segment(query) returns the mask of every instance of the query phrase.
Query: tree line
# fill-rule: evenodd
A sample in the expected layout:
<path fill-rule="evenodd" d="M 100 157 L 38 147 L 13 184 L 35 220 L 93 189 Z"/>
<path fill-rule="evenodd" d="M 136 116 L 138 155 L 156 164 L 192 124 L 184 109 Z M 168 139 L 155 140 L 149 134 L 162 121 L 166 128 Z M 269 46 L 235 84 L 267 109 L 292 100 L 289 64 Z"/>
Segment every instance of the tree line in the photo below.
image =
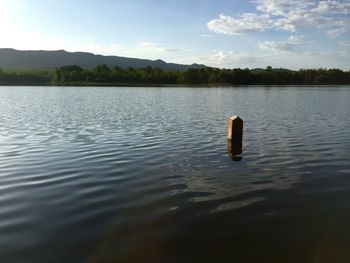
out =
<path fill-rule="evenodd" d="M 70 65 L 61 67 L 54 70 L 4 70 L 0 69 L 0 85 L 112 85 L 140 85 L 144 84 L 155 85 L 333 85 L 343 85 L 350 84 L 350 71 L 343 71 L 339 69 L 303 69 L 296 71 L 284 69 L 276 69 L 269 67 L 262 69 L 221 69 L 208 67 L 197 69 L 189 69 L 186 71 L 165 71 L 159 68 L 146 67 L 144 68 L 123 68 L 115 66 L 111 67 L 101 64 L 92 69 L 83 68 L 76 65 Z"/>

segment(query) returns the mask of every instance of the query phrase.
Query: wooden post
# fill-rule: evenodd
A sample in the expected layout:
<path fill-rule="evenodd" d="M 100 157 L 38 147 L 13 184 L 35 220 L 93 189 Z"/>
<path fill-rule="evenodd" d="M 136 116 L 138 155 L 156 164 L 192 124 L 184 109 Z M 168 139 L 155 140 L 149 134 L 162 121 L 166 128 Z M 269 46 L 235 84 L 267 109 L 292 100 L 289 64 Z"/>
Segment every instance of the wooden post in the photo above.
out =
<path fill-rule="evenodd" d="M 228 140 L 229 140 L 234 143 L 235 142 L 241 142 L 242 144 L 243 132 L 243 120 L 237 116 L 235 115 L 231 117 L 230 116 L 228 123 Z"/>
<path fill-rule="evenodd" d="M 233 116 L 229 118 L 228 123 L 228 146 L 227 151 L 228 153 L 231 157 L 233 161 L 239 161 L 243 158 L 239 156 L 242 152 L 242 148 L 243 130 L 243 120 L 237 116 Z"/>

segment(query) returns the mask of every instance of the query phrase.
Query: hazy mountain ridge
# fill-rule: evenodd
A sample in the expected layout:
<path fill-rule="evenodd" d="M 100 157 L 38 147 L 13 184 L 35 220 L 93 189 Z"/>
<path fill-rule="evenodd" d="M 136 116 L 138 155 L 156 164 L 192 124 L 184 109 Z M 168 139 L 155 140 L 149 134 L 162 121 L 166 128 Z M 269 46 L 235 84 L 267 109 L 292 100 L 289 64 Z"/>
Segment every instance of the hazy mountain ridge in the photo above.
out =
<path fill-rule="evenodd" d="M 33 51 L 31 50 L 25 51 L 8 48 L 0 48 L 0 68 L 17 69 L 49 69 L 61 67 L 67 65 L 77 65 L 84 68 L 93 68 L 99 64 L 105 64 L 109 67 L 118 66 L 123 68 L 127 68 L 131 67 L 136 68 L 140 68 L 149 66 L 166 70 L 175 70 L 184 71 L 191 68 L 203 68 L 207 66 L 196 64 L 188 65 L 178 64 L 172 63 L 168 63 L 162 60 L 153 60 L 133 58 L 114 56 L 109 56 L 97 55 L 85 52 L 68 52 L 64 50 L 51 51 L 39 50 Z"/>

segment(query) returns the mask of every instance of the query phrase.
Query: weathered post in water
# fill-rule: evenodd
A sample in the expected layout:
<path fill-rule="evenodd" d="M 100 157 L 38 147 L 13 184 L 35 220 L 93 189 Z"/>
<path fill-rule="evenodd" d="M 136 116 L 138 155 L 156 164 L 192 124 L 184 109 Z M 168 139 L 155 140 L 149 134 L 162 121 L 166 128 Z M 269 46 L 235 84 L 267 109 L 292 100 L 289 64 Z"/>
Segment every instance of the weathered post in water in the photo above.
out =
<path fill-rule="evenodd" d="M 242 142 L 243 134 L 243 120 L 237 116 L 235 115 L 231 117 L 230 116 L 228 123 L 228 140 L 230 140 L 232 142 Z"/>
<path fill-rule="evenodd" d="M 230 117 L 228 121 L 228 153 L 232 156 L 230 157 L 234 157 L 242 153 L 242 149 L 243 129 L 243 120 L 237 116 L 236 115 L 231 117 Z"/>

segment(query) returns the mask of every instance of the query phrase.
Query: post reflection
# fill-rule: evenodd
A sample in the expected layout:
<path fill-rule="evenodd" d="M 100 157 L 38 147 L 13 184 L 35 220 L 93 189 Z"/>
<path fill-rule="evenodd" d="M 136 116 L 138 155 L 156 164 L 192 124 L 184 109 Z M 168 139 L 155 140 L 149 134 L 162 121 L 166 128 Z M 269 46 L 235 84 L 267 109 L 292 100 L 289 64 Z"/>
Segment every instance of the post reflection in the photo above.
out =
<path fill-rule="evenodd" d="M 243 153 L 242 148 L 242 141 L 234 141 L 228 140 L 227 147 L 227 152 L 230 157 L 231 157 L 232 161 L 233 161 L 237 162 L 242 160 L 243 157 L 239 155 Z"/>

